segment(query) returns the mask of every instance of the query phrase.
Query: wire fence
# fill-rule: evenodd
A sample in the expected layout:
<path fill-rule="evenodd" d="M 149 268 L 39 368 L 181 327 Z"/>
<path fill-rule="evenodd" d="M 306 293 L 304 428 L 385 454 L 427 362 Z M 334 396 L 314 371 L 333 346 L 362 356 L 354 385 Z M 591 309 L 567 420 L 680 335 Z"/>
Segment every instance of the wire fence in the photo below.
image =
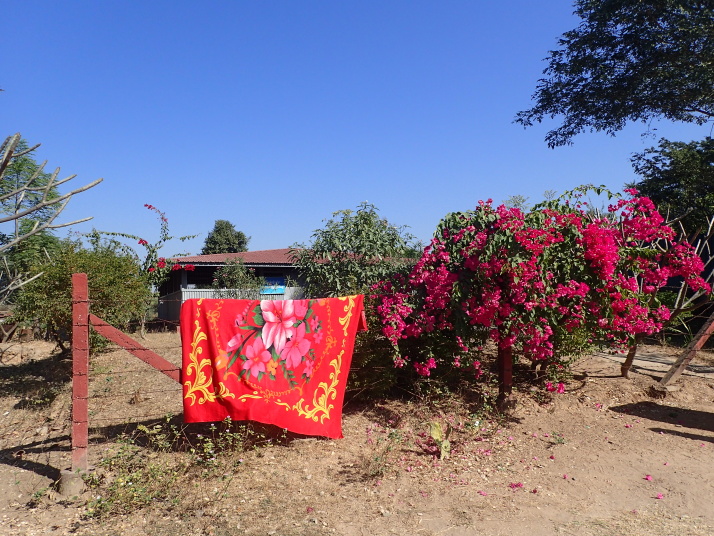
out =
<path fill-rule="evenodd" d="M 133 322 L 122 329 L 127 339 L 121 344 L 112 343 L 106 350 L 92 355 L 87 372 L 88 387 L 84 399 L 87 409 L 88 445 L 99 445 L 137 427 L 173 417 L 178 418 L 182 413 L 182 386 L 152 366 L 133 357 L 131 353 L 151 352 L 159 355 L 177 370 L 181 367 L 182 349 L 178 322 L 163 320 L 159 323 L 150 322 L 145 325 L 146 333 L 142 335 L 141 323 Z M 26 420 L 10 421 L 4 424 L 5 441 L 0 444 L 0 456 L 18 459 L 31 453 L 56 456 L 71 451 L 70 438 L 74 432 L 73 418 L 69 419 L 69 413 L 81 398 L 73 397 L 66 382 L 71 376 L 71 364 L 64 361 L 65 370 L 49 371 L 43 377 L 28 366 L 26 374 L 41 377 L 35 392 L 17 390 L 18 406 L 44 408 L 44 400 L 62 399 L 52 405 L 52 413 L 32 429 Z M 684 347 L 691 341 L 710 316 L 712 306 L 682 316 L 688 328 L 675 323 L 662 333 L 654 336 L 646 342 L 659 344 L 670 352 L 642 348 L 638 353 L 638 360 L 671 364 Z M 703 351 L 685 370 L 693 373 L 714 374 L 714 354 Z M 87 310 L 92 311 L 92 298 L 86 297 Z M 59 467 L 63 464 L 52 461 L 53 467 Z M 99 452 L 90 458 L 95 460 Z M 711 342 L 704 348 L 711 348 Z"/>

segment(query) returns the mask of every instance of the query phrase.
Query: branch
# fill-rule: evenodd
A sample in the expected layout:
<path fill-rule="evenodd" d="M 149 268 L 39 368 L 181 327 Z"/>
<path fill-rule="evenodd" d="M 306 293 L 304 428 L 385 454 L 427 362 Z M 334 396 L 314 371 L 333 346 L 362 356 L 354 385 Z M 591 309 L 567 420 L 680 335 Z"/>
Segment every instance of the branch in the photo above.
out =
<path fill-rule="evenodd" d="M 58 197 L 50 200 L 44 200 L 34 206 L 21 211 L 16 212 L 8 216 L 0 218 L 0 224 L 18 219 L 33 213 L 46 207 L 62 203 L 62 205 L 59 209 L 59 211 L 63 210 L 66 205 L 66 201 L 74 195 L 85 191 L 95 186 L 104 180 L 100 178 L 89 184 Z M 62 183 L 77 176 L 74 175 L 62 181 Z M 22 189 L 27 190 L 24 186 Z M 15 193 L 19 193 L 18 189 Z"/>
<path fill-rule="evenodd" d="M 72 196 L 85 191 L 99 184 L 103 179 L 98 179 L 86 185 L 54 198 L 50 198 L 52 190 L 77 176 L 73 175 L 61 180 L 57 180 L 60 168 L 56 168 L 50 177 L 46 185 L 38 187 L 32 186 L 42 175 L 46 162 L 43 162 L 23 185 L 6 194 L 0 196 L 0 203 L 15 196 L 21 203 L 27 192 L 42 193 L 41 201 L 31 207 L 21 210 L 16 209 L 13 213 L 0 218 L 0 224 L 15 221 L 51 206 L 53 212 L 49 218 L 43 222 L 36 221 L 30 231 L 18 236 L 8 243 L 0 247 L 0 252 L 7 250 L 23 240 L 44 230 L 61 228 L 87 221 L 92 218 L 84 218 L 67 223 L 55 224 L 54 222 L 58 215 L 63 212 Z M 14 153 L 21 140 L 20 132 L 14 135 L 7 137 L 0 147 L 0 180 L 4 179 L 4 174 L 11 161 L 32 151 L 37 148 L 39 144 L 29 149 Z"/>

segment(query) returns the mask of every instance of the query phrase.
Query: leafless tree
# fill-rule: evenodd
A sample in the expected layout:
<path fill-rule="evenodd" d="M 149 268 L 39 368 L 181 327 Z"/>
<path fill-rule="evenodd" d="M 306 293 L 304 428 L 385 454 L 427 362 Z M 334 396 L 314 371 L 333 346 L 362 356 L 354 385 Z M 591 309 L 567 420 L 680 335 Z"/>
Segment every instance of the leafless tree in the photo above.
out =
<path fill-rule="evenodd" d="M 60 195 L 55 195 L 56 189 L 76 177 L 76 174 L 63 179 L 58 179 L 60 168 L 55 169 L 47 181 L 40 180 L 46 162 L 45 160 L 28 179 L 21 184 L 13 185 L 12 190 L 6 190 L 0 197 L 0 204 L 9 199 L 22 200 L 27 195 L 38 196 L 39 200 L 30 206 L 25 206 L 20 202 L 15 203 L 16 208 L 13 212 L 0 216 L 0 224 L 16 222 L 41 210 L 50 216 L 36 220 L 31 228 L 16 233 L 0 247 L 0 255 L 29 237 L 46 230 L 52 230 L 77 224 L 92 219 L 89 217 L 65 223 L 56 223 L 56 219 L 64 210 L 72 197 L 93 187 L 102 182 L 101 178 L 81 187 Z M 6 300 L 12 292 L 41 274 L 28 278 L 27 274 L 14 272 L 3 255 L 0 271 L 0 303 Z M 17 150 L 21 140 L 20 132 L 6 138 L 0 147 L 0 181 L 4 181 L 6 170 L 13 160 L 34 151 L 40 144 L 27 149 Z"/>

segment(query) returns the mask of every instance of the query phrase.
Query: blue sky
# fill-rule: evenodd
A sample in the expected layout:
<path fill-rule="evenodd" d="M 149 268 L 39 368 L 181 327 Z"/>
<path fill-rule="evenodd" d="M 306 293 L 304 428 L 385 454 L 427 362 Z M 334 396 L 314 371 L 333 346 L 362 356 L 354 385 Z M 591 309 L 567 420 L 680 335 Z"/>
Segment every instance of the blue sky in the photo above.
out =
<path fill-rule="evenodd" d="M 688 141 L 709 135 L 709 127 L 655 123 L 656 137 L 643 138 L 644 125 L 635 124 L 613 138 L 601 133 L 580 135 L 573 146 L 550 150 L 543 140 L 548 123 L 525 130 L 512 122 L 515 112 L 528 108 L 548 51 L 556 46 L 557 37 L 577 24 L 570 1 L 517 0 L 501 2 L 452 1 L 205 1 L 153 1 L 149 2 L 27 1 L 6 4 L 2 23 L 3 67 L 0 76 L 0 122 L 4 136 L 19 131 L 31 143 L 42 143 L 37 156 L 65 175 L 76 174 L 75 187 L 103 176 L 104 183 L 70 201 L 63 221 L 93 216 L 92 222 L 75 227 L 79 231 L 96 229 L 137 234 L 152 242 L 158 238 L 159 222 L 143 205 L 150 202 L 167 214 L 172 235 L 200 235 L 187 243 L 171 243 L 162 254 L 198 253 L 215 220 L 225 218 L 251 237 L 250 250 L 278 248 L 305 241 L 334 211 L 356 207 L 362 201 L 374 203 L 391 223 L 408 226 L 412 233 L 426 242 L 445 213 L 473 208 L 480 199 L 525 195 L 537 203 L 547 189 L 562 192 L 584 183 L 604 184 L 618 192 L 633 177 L 629 155 L 655 144 L 659 136 Z"/>

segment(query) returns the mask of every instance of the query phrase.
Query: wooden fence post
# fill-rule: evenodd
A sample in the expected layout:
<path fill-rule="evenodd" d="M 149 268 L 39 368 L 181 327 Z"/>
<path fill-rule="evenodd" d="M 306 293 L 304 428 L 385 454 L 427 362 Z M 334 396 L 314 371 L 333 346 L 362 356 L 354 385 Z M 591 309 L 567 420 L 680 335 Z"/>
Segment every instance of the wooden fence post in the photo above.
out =
<path fill-rule="evenodd" d="M 660 381 L 660 384 L 665 387 L 674 383 L 684 371 L 700 349 L 702 348 L 714 331 L 714 313 L 712 313 L 706 322 L 680 355 L 676 361 L 665 375 Z"/>
<path fill-rule="evenodd" d="M 72 472 L 86 471 L 88 467 L 88 388 L 89 380 L 88 376 L 89 368 L 89 304 L 87 274 L 75 272 L 72 276 L 72 311 L 73 315 L 72 348 L 73 370 L 72 399 Z"/>

